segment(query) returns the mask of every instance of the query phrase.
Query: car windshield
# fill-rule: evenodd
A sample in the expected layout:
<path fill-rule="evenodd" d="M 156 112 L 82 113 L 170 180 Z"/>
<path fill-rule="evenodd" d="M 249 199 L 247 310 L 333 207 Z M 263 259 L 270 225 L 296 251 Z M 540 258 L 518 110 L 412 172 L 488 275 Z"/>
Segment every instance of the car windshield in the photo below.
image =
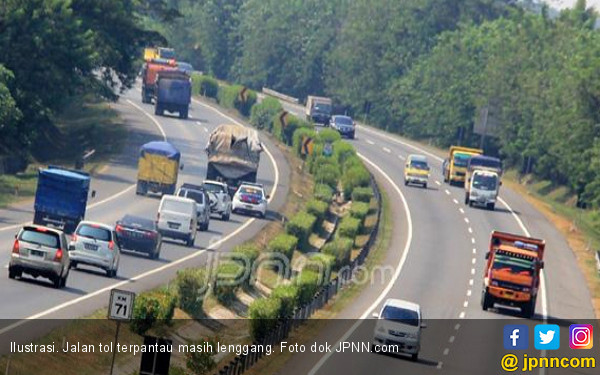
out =
<path fill-rule="evenodd" d="M 389 320 L 413 326 L 419 326 L 419 317 L 417 312 L 415 311 L 403 308 L 391 306 L 386 306 L 383 310 L 381 316 L 384 320 Z"/>
<path fill-rule="evenodd" d="M 473 187 L 476 189 L 488 191 L 494 191 L 497 186 L 497 177 L 494 175 L 486 175 L 476 174 L 473 178 Z"/>
<path fill-rule="evenodd" d="M 107 242 L 111 240 L 111 231 L 106 229 L 95 226 L 85 224 L 80 226 L 76 232 L 77 235 L 83 237 L 90 238 L 102 241 L 107 241 Z"/>
<path fill-rule="evenodd" d="M 239 190 L 239 194 L 242 195 L 248 195 L 259 198 L 262 198 L 263 194 L 262 190 L 257 188 L 252 187 L 248 187 L 242 186 Z"/>
<path fill-rule="evenodd" d="M 163 211 L 167 211 L 185 213 L 191 213 L 192 211 L 192 206 L 189 202 L 173 200 L 164 200 L 161 209 Z"/>
<path fill-rule="evenodd" d="M 133 216 L 128 215 L 123 218 L 120 223 L 123 225 L 130 227 L 143 229 L 146 230 L 155 230 L 155 225 L 154 221 L 145 218 Z"/>
<path fill-rule="evenodd" d="M 54 248 L 60 248 L 59 244 L 60 242 L 59 237 L 56 233 L 50 232 L 43 232 L 35 230 L 25 230 L 21 232 L 19 240 L 31 243 L 49 247 Z"/>
<path fill-rule="evenodd" d="M 518 258 L 500 254 L 495 254 L 493 262 L 492 269 L 498 271 L 511 272 L 509 273 L 528 276 L 532 276 L 534 271 L 534 262 L 530 259 Z"/>
<path fill-rule="evenodd" d="M 422 161 L 412 160 L 410 164 L 410 167 L 414 169 L 425 170 L 429 169 L 428 168 L 428 166 L 426 162 Z"/>
<path fill-rule="evenodd" d="M 348 117 L 336 117 L 335 122 L 340 125 L 352 125 L 353 123 L 352 119 Z"/>
<path fill-rule="evenodd" d="M 454 165 L 457 167 L 466 167 L 468 162 L 472 155 L 468 154 L 460 153 L 455 153 L 454 156 Z"/>
<path fill-rule="evenodd" d="M 331 106 L 328 104 L 320 103 L 316 103 L 313 108 L 314 108 L 314 111 L 324 113 L 330 113 L 331 111 Z"/>
<path fill-rule="evenodd" d="M 209 183 L 204 183 L 203 185 L 206 191 L 216 193 L 225 192 L 225 190 L 223 186 L 221 185 Z"/>

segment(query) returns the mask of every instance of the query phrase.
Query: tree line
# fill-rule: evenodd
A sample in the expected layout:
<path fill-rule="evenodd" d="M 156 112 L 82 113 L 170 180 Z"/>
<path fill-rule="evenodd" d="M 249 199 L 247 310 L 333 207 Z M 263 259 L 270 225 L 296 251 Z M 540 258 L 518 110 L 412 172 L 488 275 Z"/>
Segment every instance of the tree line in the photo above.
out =
<path fill-rule="evenodd" d="M 182 17 L 171 23 L 150 22 L 156 30 L 160 30 L 183 58 L 208 74 L 258 89 L 265 86 L 302 98 L 312 94 L 329 95 L 348 112 L 362 118 L 367 108 L 369 123 L 393 132 L 419 139 L 427 139 L 442 147 L 457 143 L 479 146 L 479 137 L 473 130 L 483 108 L 492 104 L 498 134 L 485 143 L 486 152 L 502 156 L 508 166 L 521 167 L 528 163 L 535 175 L 569 186 L 584 202 L 600 204 L 600 145 L 598 141 L 600 92 L 600 44 L 595 30 L 596 14 L 580 0 L 573 9 L 557 12 L 538 6 L 538 12 L 528 11 L 523 5 L 533 5 L 532 1 L 490 0 L 185 0 L 167 0 L 168 5 L 181 13 Z"/>
<path fill-rule="evenodd" d="M 142 24 L 143 17 L 150 16 L 163 22 L 179 15 L 160 0 L 0 0 L 0 85 L 0 154 L 6 155 L 17 154 L 27 157 L 45 137 L 56 130 L 53 125 L 57 116 L 73 96 L 89 93 L 115 100 L 120 90 L 132 86 L 140 66 L 139 56 L 143 47 L 156 42 L 164 42 L 164 38 L 157 32 L 149 30 Z"/>

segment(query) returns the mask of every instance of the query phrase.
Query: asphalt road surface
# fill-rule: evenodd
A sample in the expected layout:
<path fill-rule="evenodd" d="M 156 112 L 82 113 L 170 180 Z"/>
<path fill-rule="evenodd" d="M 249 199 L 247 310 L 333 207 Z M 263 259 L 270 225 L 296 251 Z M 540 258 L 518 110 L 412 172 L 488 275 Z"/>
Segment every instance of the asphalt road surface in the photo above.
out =
<path fill-rule="evenodd" d="M 567 328 L 567 333 L 562 332 L 561 345 L 568 345 L 568 323 L 595 318 L 589 291 L 572 252 L 563 237 L 547 219 L 520 196 L 505 187 L 501 187 L 501 201 L 493 212 L 464 205 L 464 189 L 444 184 L 441 169 L 441 158 L 398 137 L 368 127 L 358 126 L 356 140 L 351 141 L 368 167 L 377 177 L 390 198 L 393 221 L 392 247 L 383 262 L 384 270 L 376 275 L 356 300 L 339 315 L 340 320 L 332 323 L 314 339 L 319 342 L 370 342 L 374 330 L 368 320 L 373 312 L 378 312 L 386 298 L 399 298 L 419 303 L 430 327 L 425 330 L 419 362 L 414 363 L 400 357 L 366 353 L 307 353 L 294 355 L 279 374 L 388 374 L 407 370 L 411 373 L 471 373 L 476 374 L 499 373 L 499 353 L 503 353 L 502 328 L 508 321 L 520 323 L 515 312 L 509 309 L 495 309 L 485 312 L 480 307 L 483 269 L 490 231 L 499 230 L 546 239 L 545 269 L 543 283 L 537 302 L 536 315 L 531 323 L 558 322 Z M 432 169 L 428 189 L 403 185 L 403 166 L 407 156 L 414 153 L 426 154 Z M 303 118 L 303 108 L 284 102 L 286 110 Z M 570 373 L 559 370 L 545 370 L 549 373 Z M 594 370 L 579 370 L 579 373 L 592 373 Z"/>
<path fill-rule="evenodd" d="M 152 260 L 143 255 L 122 253 L 117 279 L 107 278 L 102 270 L 82 266 L 70 272 L 66 289 L 55 290 L 45 278 L 34 279 L 27 276 L 20 280 L 9 280 L 7 267 L 14 236 L 22 224 L 31 221 L 33 217 L 33 202 L 28 202 L 0 211 L 0 243 L 4 244 L 5 251 L 0 254 L 0 265 L 5 271 L 4 277 L 0 278 L 0 341 L 0 352 L 4 352 L 10 340 L 25 341 L 35 334 L 39 335 L 39 325 L 34 329 L 26 329 L 30 322 L 22 319 L 70 319 L 84 316 L 108 305 L 109 292 L 113 287 L 140 292 L 163 284 L 174 277 L 178 269 L 204 264 L 209 257 L 215 257 L 256 234 L 270 220 L 274 220 L 276 212 L 283 203 L 288 190 L 289 170 L 284 157 L 268 139 L 261 137 L 267 149 L 261 157 L 257 182 L 264 184 L 266 190 L 271 196 L 266 220 L 233 214 L 227 223 L 213 216 L 208 232 L 198 232 L 194 248 L 187 248 L 180 242 L 164 239 L 160 259 Z M 160 197 L 144 197 L 135 195 L 138 150 L 141 145 L 149 141 L 167 139 L 181 151 L 184 168 L 179 177 L 179 182 L 201 183 L 206 173 L 206 155 L 204 151 L 210 132 L 218 125 L 236 120 L 196 100 L 192 103 L 189 120 L 184 120 L 174 117 L 162 117 L 153 115 L 153 106 L 142 104 L 139 89 L 132 89 L 114 105 L 129 130 L 127 145 L 123 153 L 112 160 L 104 171 L 92 179 L 92 189 L 97 191 L 96 197 L 89 202 L 85 220 L 113 223 L 127 213 L 155 219 Z"/>

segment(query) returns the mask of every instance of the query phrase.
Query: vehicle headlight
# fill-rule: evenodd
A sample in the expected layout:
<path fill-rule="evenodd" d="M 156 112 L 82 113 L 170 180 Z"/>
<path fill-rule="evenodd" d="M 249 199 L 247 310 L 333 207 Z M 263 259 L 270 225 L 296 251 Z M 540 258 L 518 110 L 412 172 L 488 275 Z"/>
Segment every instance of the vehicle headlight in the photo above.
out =
<path fill-rule="evenodd" d="M 524 292 L 528 293 L 532 290 L 528 287 L 524 287 L 523 289 L 522 287 L 522 292 Z"/>
<path fill-rule="evenodd" d="M 499 285 L 499 283 L 498 282 L 493 280 L 492 282 L 491 280 L 491 285 L 494 286 L 498 287 Z"/>

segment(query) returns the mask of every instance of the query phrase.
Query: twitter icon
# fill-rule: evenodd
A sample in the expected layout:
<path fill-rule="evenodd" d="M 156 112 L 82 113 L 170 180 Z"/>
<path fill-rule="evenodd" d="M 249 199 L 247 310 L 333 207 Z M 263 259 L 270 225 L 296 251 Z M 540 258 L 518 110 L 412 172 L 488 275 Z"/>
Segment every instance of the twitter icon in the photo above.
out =
<path fill-rule="evenodd" d="M 535 326 L 534 333 L 534 338 L 535 348 L 539 350 L 555 350 L 559 349 L 560 345 L 560 329 L 558 325 L 550 324 L 540 324 Z"/>

